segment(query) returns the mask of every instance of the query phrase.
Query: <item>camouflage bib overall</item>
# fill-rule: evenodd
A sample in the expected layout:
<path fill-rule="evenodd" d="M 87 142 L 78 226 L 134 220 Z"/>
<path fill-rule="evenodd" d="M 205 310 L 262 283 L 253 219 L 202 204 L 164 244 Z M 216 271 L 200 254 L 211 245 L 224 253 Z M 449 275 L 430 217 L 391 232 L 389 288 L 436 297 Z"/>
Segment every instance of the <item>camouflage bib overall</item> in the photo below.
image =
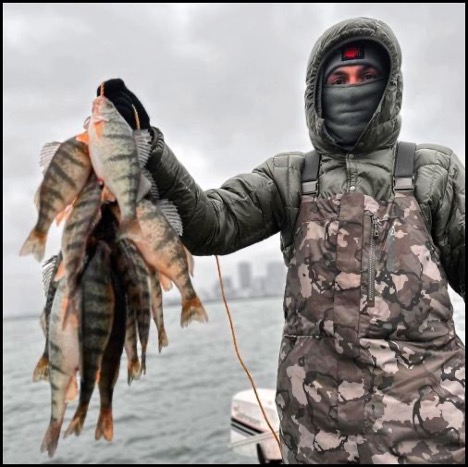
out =
<path fill-rule="evenodd" d="M 315 192 L 303 195 L 295 233 L 295 255 L 289 266 L 284 305 L 286 322 L 280 351 L 277 390 L 277 405 L 280 417 L 283 458 L 285 463 L 464 463 L 465 408 L 464 403 L 464 345 L 455 333 L 446 277 L 410 185 L 400 192 L 396 182 L 394 199 L 381 202 L 361 193 L 338 194 L 328 199 L 315 198 Z"/>

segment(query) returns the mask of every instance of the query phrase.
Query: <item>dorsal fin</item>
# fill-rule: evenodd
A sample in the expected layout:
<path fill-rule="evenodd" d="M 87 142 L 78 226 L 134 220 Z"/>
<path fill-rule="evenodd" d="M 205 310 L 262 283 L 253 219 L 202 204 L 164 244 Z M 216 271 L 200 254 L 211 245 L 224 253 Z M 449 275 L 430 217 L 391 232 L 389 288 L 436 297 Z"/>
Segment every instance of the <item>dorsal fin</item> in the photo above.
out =
<path fill-rule="evenodd" d="M 162 199 L 157 202 L 157 205 L 171 226 L 176 232 L 181 237 L 183 233 L 183 225 L 179 214 L 176 207 L 173 202 L 166 199 Z"/>
<path fill-rule="evenodd" d="M 41 150 L 40 155 L 40 166 L 42 169 L 43 175 L 49 166 L 51 161 L 62 143 L 60 142 L 49 142 L 44 145 Z"/>
<path fill-rule="evenodd" d="M 159 192 L 155 181 L 152 176 L 150 171 L 146 168 L 144 168 L 146 167 L 142 168 L 142 172 L 146 178 L 150 181 L 151 185 L 150 195 L 153 202 L 157 201 L 159 198 Z"/>
<path fill-rule="evenodd" d="M 139 164 L 142 169 L 145 166 L 148 160 L 150 154 L 151 146 L 151 135 L 148 129 L 144 130 L 133 130 L 134 137 L 137 148 Z"/>
<path fill-rule="evenodd" d="M 61 260 L 61 253 L 53 256 L 43 263 L 42 268 L 42 279 L 44 291 L 46 297 L 48 292 L 52 278 L 55 276 L 58 266 L 58 265 Z"/>

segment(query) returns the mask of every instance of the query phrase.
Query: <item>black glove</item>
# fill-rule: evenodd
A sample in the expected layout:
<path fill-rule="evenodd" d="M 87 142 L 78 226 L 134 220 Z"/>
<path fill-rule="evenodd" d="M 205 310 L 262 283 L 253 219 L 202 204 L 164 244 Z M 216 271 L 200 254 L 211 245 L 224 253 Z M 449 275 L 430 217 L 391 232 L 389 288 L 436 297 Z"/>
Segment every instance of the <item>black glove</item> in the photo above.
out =
<path fill-rule="evenodd" d="M 123 80 L 119 78 L 115 79 L 111 79 L 104 82 L 104 96 L 109 99 L 127 122 L 133 129 L 137 129 L 137 127 L 133 105 L 137 111 L 141 129 L 150 129 L 150 120 L 146 111 L 140 101 L 126 86 Z M 97 90 L 97 95 L 101 95 L 101 86 L 99 86 Z"/>

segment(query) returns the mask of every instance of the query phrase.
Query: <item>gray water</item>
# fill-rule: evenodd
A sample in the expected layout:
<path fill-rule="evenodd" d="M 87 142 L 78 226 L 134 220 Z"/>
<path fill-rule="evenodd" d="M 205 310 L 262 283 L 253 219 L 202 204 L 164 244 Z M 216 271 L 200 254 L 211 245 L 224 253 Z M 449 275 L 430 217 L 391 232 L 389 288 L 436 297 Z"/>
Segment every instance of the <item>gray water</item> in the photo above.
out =
<path fill-rule="evenodd" d="M 124 355 L 114 397 L 114 439 L 112 443 L 94 441 L 94 431 L 99 411 L 99 396 L 95 390 L 82 435 L 60 440 L 55 457 L 51 460 L 39 450 L 50 416 L 50 387 L 46 382 L 32 383 L 32 371 L 43 350 L 43 336 L 37 319 L 3 320 L 3 463 L 98 463 L 103 464 L 126 463 L 212 463 L 225 464 L 248 463 L 256 460 L 238 456 L 229 450 L 231 398 L 237 392 L 251 387 L 235 356 L 223 303 L 206 304 L 210 320 L 208 324 L 195 323 L 184 329 L 179 326 L 180 313 L 176 307 L 165 308 L 165 318 L 170 346 L 158 354 L 156 332 L 153 324 L 150 340 L 147 362 L 147 374 L 130 386 L 126 383 L 126 361 Z M 278 353 L 283 322 L 281 298 L 230 302 L 241 353 L 256 382 L 258 387 L 274 388 Z M 455 320 L 458 333 L 464 341 L 464 302 L 454 296 Z M 67 427 L 77 405 L 76 400 L 68 406 L 63 429 Z"/>

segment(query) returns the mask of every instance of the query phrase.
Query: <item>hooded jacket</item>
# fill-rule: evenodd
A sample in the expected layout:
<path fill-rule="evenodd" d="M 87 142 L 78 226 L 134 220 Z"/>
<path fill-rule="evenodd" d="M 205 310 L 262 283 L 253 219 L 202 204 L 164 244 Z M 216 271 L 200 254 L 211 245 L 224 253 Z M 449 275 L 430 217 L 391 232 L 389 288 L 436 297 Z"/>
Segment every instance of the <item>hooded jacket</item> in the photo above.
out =
<path fill-rule="evenodd" d="M 321 155 L 318 198 L 328 198 L 336 194 L 357 191 L 381 200 L 393 198 L 393 175 L 397 141 L 401 125 L 400 113 L 402 102 L 401 50 L 395 35 L 382 21 L 366 18 L 358 18 L 341 22 L 328 29 L 315 44 L 307 66 L 305 99 L 306 119 L 312 144 Z M 220 188 L 203 191 L 165 143 L 160 132 L 155 129 L 156 135 L 148 167 L 156 182 L 161 197 L 171 199 L 177 207 L 184 226 L 183 242 L 194 255 L 224 255 L 244 248 L 280 232 L 281 236 L 281 249 L 287 266 L 294 254 L 293 245 L 296 218 L 299 210 L 301 195 L 301 175 L 305 153 L 296 151 L 275 155 L 248 174 L 239 175 L 228 180 Z M 328 53 L 341 42 L 355 39 L 367 39 L 376 41 L 388 51 L 391 63 L 388 82 L 380 103 L 366 128 L 352 149 L 347 150 L 334 143 L 327 133 L 319 110 L 320 71 Z M 419 144 L 415 153 L 414 173 L 415 195 L 444 267 L 450 286 L 465 299 L 465 248 L 464 169 L 456 155 L 449 148 L 433 144 Z"/>

